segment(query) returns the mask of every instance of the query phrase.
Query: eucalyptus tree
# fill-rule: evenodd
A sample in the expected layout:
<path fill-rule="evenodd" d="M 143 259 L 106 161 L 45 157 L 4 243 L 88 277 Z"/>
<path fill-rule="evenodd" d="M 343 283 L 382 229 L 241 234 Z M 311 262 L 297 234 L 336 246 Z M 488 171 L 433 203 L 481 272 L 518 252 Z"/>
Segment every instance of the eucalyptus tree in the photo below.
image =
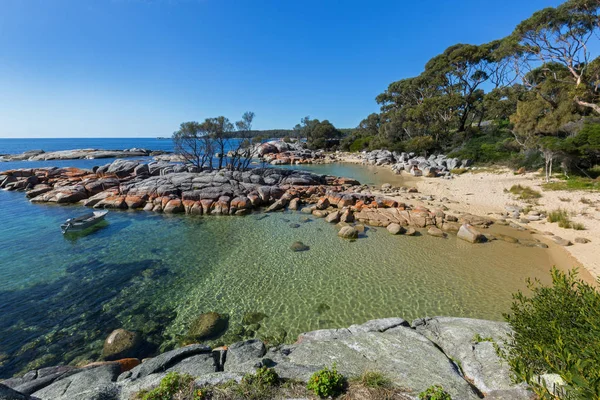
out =
<path fill-rule="evenodd" d="M 545 160 L 545 173 L 547 182 L 552 174 L 553 161 L 561 152 L 561 141 L 572 134 L 565 127 L 569 123 L 581 118 L 578 106 L 573 100 L 568 89 L 569 85 L 567 79 L 570 73 L 567 67 L 558 63 L 549 63 L 533 70 L 525 76 L 530 89 L 518 103 L 516 113 L 510 118 L 513 125 L 513 133 L 517 142 L 525 148 L 541 150 Z"/>
<path fill-rule="evenodd" d="M 569 0 L 555 8 L 549 7 L 535 13 L 528 19 L 520 23 L 512 34 L 507 40 L 511 40 L 515 53 L 519 53 L 524 68 L 520 72 L 526 86 L 531 84 L 527 79 L 529 72 L 541 67 L 557 64 L 562 65 L 569 73 L 565 76 L 560 76 L 564 83 L 568 83 L 567 89 L 570 93 L 572 100 L 581 106 L 600 114 L 600 98 L 598 93 L 600 68 L 600 62 L 593 57 L 590 41 L 598 39 L 598 33 L 600 29 L 600 2 L 596 0 Z"/>

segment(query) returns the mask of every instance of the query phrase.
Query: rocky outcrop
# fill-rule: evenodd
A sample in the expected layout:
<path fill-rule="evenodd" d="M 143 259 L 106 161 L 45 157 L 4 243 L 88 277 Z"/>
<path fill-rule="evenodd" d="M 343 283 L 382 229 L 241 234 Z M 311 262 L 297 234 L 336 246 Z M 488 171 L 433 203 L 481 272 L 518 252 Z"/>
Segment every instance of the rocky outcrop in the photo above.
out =
<path fill-rule="evenodd" d="M 506 323 L 464 318 L 437 317 L 414 320 L 413 326 L 417 331 L 436 344 L 445 354 L 459 365 L 465 378 L 469 380 L 483 394 L 487 397 L 515 399 L 525 399 L 531 397 L 524 384 L 516 385 L 511 380 L 510 370 L 507 364 L 499 358 L 494 347 L 496 345 L 503 346 L 510 333 L 510 328 Z"/>
<path fill-rule="evenodd" d="M 138 148 L 131 148 L 133 149 L 117 150 L 85 149 L 66 150 L 50 152 L 46 152 L 42 150 L 33 150 L 18 154 L 11 154 L 0 156 L 0 161 L 37 161 L 60 160 L 87 159 L 117 158 L 138 157 L 144 157 L 165 154 L 165 151 L 155 151 Z"/>
<path fill-rule="evenodd" d="M 373 226 L 390 227 L 390 232 L 396 234 L 403 233 L 411 235 L 416 232 L 405 228 L 427 228 L 430 234 L 442 237 L 448 232 L 458 233 L 464 223 L 468 225 L 469 240 L 479 241 L 484 236 L 475 234 L 475 228 L 486 228 L 495 221 L 488 218 L 467 214 L 457 216 L 448 214 L 441 209 L 429 209 L 422 206 L 413 207 L 385 195 L 372 195 L 365 186 L 361 186 L 356 180 L 316 174 L 299 170 L 260 168 L 242 172 L 229 170 L 193 172 L 181 165 L 177 166 L 156 162 L 144 164 L 128 160 L 117 160 L 110 164 L 97 168 L 96 172 L 71 168 L 50 168 L 11 170 L 0 173 L 0 187 L 9 190 L 24 190 L 33 202 L 79 203 L 89 207 L 109 209 L 129 209 L 168 213 L 183 213 L 195 215 L 243 215 L 263 207 L 268 213 L 286 209 L 297 210 L 304 204 L 301 211 L 337 224 L 350 225 L 359 223 Z M 354 239 L 357 235 L 350 229 L 342 229 L 339 236 Z"/>
<path fill-rule="evenodd" d="M 450 177 L 451 170 L 459 168 L 467 168 L 472 164 L 471 160 L 461 160 L 457 158 L 449 158 L 444 155 L 432 155 L 427 158 L 418 156 L 414 153 L 399 152 L 391 152 L 387 150 L 376 150 L 369 152 L 361 152 L 360 157 L 364 163 L 372 165 L 383 166 L 389 165 L 397 173 L 405 171 L 415 176 L 436 177 Z"/>
<path fill-rule="evenodd" d="M 500 361 L 493 350 L 493 345 L 503 346 L 510 329 L 506 323 L 460 318 L 437 317 L 415 320 L 411 326 L 402 318 L 387 318 L 339 329 L 327 329 L 300 334 L 295 344 L 278 346 L 267 349 L 261 341 L 254 339 L 236 343 L 228 347 L 212 349 L 206 346 L 196 344 L 176 349 L 147 360 L 130 370 L 123 371 L 117 363 L 108 363 L 81 368 L 63 367 L 62 374 L 45 381 L 45 371 L 32 371 L 21 378 L 13 378 L 0 384 L 0 393 L 9 392 L 16 399 L 32 397 L 44 400 L 51 399 L 62 400 L 100 398 L 109 400 L 130 399 L 137 391 L 154 388 L 168 372 L 176 371 L 197 377 L 195 385 L 220 384 L 233 379 L 239 382 L 243 375 L 263 365 L 274 368 L 281 377 L 306 382 L 312 373 L 334 363 L 342 374 L 350 378 L 370 370 L 381 372 L 396 385 L 405 388 L 409 397 L 416 399 L 419 393 L 432 385 L 440 385 L 455 399 L 477 399 L 483 396 L 491 398 L 530 399 L 531 395 L 524 386 L 511 384 L 508 367 Z"/>
<path fill-rule="evenodd" d="M 24 190 L 33 202 L 78 203 L 95 208 L 134 209 L 170 213 L 182 213 L 202 215 L 242 215 L 253 209 L 272 206 L 269 211 L 275 211 L 291 205 L 296 208 L 302 199 L 312 199 L 316 202 L 330 189 L 338 191 L 359 183 L 354 180 L 299 171 L 272 169 L 254 169 L 242 172 L 225 170 L 193 172 L 193 168 L 157 162 L 146 164 L 128 160 L 117 160 L 92 171 L 70 168 L 46 168 L 13 170 L 0 173 L 0 188 L 8 190 Z"/>
<path fill-rule="evenodd" d="M 296 165 L 318 163 L 327 161 L 333 156 L 325 154 L 323 151 L 313 151 L 306 149 L 303 143 L 296 141 L 290 142 L 286 142 L 282 140 L 275 140 L 256 145 L 253 149 L 252 153 L 266 162 L 272 165 L 285 165 L 294 164 Z"/>

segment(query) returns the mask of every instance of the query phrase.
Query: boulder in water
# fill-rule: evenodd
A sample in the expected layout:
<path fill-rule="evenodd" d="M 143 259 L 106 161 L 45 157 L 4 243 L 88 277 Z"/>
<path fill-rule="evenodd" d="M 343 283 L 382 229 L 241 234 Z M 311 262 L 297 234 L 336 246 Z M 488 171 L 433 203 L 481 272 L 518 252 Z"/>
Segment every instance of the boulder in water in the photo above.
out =
<path fill-rule="evenodd" d="M 200 315 L 192 322 L 188 329 L 188 337 L 198 340 L 207 339 L 216 337 L 225 331 L 228 325 L 228 317 L 224 315 L 214 312 L 208 312 Z"/>
<path fill-rule="evenodd" d="M 137 352 L 142 342 L 141 337 L 139 333 L 130 331 L 123 329 L 116 329 L 106 338 L 102 353 L 102 358 L 107 361 L 138 356 Z"/>

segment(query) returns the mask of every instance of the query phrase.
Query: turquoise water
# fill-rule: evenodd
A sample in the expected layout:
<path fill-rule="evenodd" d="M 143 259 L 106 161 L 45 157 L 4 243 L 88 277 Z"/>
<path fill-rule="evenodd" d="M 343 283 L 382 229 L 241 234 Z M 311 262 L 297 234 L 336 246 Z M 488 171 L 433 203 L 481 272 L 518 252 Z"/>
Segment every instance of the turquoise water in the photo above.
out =
<path fill-rule="evenodd" d="M 244 217 L 204 217 L 168 216 L 139 212 L 111 212 L 105 227 L 85 237 L 69 239 L 60 235 L 59 224 L 68 217 L 83 212 L 82 208 L 31 204 L 19 193 L 0 191 L 0 213 L 3 217 L 3 228 L 0 232 L 0 272 L 4 278 L 0 283 L 0 352 L 1 377 L 35 366 L 97 359 L 108 332 L 119 327 L 140 330 L 154 346 L 179 343 L 192 319 L 202 312 L 215 311 L 229 314 L 232 326 L 240 322 L 245 312 L 262 312 L 268 315 L 260 331 L 264 334 L 284 328 L 290 341 L 301 331 L 344 326 L 380 317 L 399 316 L 409 319 L 430 315 L 450 315 L 497 319 L 508 309 L 511 293 L 522 288 L 525 277 L 546 275 L 550 260 L 545 250 L 520 248 L 504 242 L 475 246 L 452 238 L 445 240 L 425 236 L 419 237 L 390 236 L 385 229 L 372 229 L 354 243 L 337 238 L 335 227 L 322 220 L 302 221 L 306 216 L 299 213 L 278 213 L 259 220 L 258 215 Z M 296 253 L 288 247 L 298 239 L 310 247 L 309 251 Z"/>
<path fill-rule="evenodd" d="M 141 212 L 111 211 L 104 227 L 86 236 L 71 239 L 60 234 L 59 224 L 66 219 L 87 211 L 82 207 L 30 204 L 22 193 L 0 191 L 0 277 L 0 378 L 36 367 L 61 363 L 81 363 L 99 358 L 104 338 L 118 327 L 141 331 L 148 342 L 147 352 L 172 347 L 181 342 L 191 321 L 200 313 L 212 311 L 229 314 L 231 326 L 237 326 L 246 312 L 260 312 L 268 314 L 257 333 L 263 337 L 284 329 L 290 342 L 302 331 L 345 326 L 375 318 L 399 316 L 409 320 L 417 317 L 443 315 L 498 319 L 508 310 L 513 292 L 523 288 L 526 277 L 539 277 L 546 282 L 552 261 L 547 250 L 526 248 L 499 241 L 475 246 L 451 237 L 445 240 L 427 236 L 411 237 L 389 235 L 384 228 L 370 229 L 356 242 L 339 239 L 335 226 L 299 213 L 256 214 L 244 217 L 205 217 L 171 216 Z M 354 177 L 362 182 L 380 184 L 394 176 L 353 165 L 330 164 L 307 166 L 315 172 Z M 295 241 L 303 241 L 311 250 L 293 253 L 289 247 Z M 75 166 L 85 161 L 72 161 Z"/>

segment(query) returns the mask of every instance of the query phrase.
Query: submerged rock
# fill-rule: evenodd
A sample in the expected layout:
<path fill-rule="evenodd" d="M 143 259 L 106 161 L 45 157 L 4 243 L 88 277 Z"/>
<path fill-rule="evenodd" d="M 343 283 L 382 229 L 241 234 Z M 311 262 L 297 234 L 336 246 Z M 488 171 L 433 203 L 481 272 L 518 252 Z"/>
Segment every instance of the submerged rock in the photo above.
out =
<path fill-rule="evenodd" d="M 310 249 L 310 247 L 299 241 L 292 243 L 292 245 L 290 247 L 291 250 L 295 252 L 299 252 L 306 251 Z"/>
<path fill-rule="evenodd" d="M 116 329 L 105 340 L 102 353 L 102 358 L 107 361 L 138 356 L 137 352 L 142 342 L 140 334 L 137 332 L 128 331 L 124 329 Z"/>
<path fill-rule="evenodd" d="M 440 229 L 436 227 L 430 227 L 427 232 L 428 234 L 428 235 L 436 237 L 442 237 L 442 238 L 446 237 L 446 233 L 445 233 Z"/>
<path fill-rule="evenodd" d="M 224 332 L 227 328 L 228 322 L 228 317 L 224 315 L 214 312 L 209 312 L 200 315 L 191 323 L 188 329 L 188 337 L 199 340 L 212 338 L 217 336 Z"/>

